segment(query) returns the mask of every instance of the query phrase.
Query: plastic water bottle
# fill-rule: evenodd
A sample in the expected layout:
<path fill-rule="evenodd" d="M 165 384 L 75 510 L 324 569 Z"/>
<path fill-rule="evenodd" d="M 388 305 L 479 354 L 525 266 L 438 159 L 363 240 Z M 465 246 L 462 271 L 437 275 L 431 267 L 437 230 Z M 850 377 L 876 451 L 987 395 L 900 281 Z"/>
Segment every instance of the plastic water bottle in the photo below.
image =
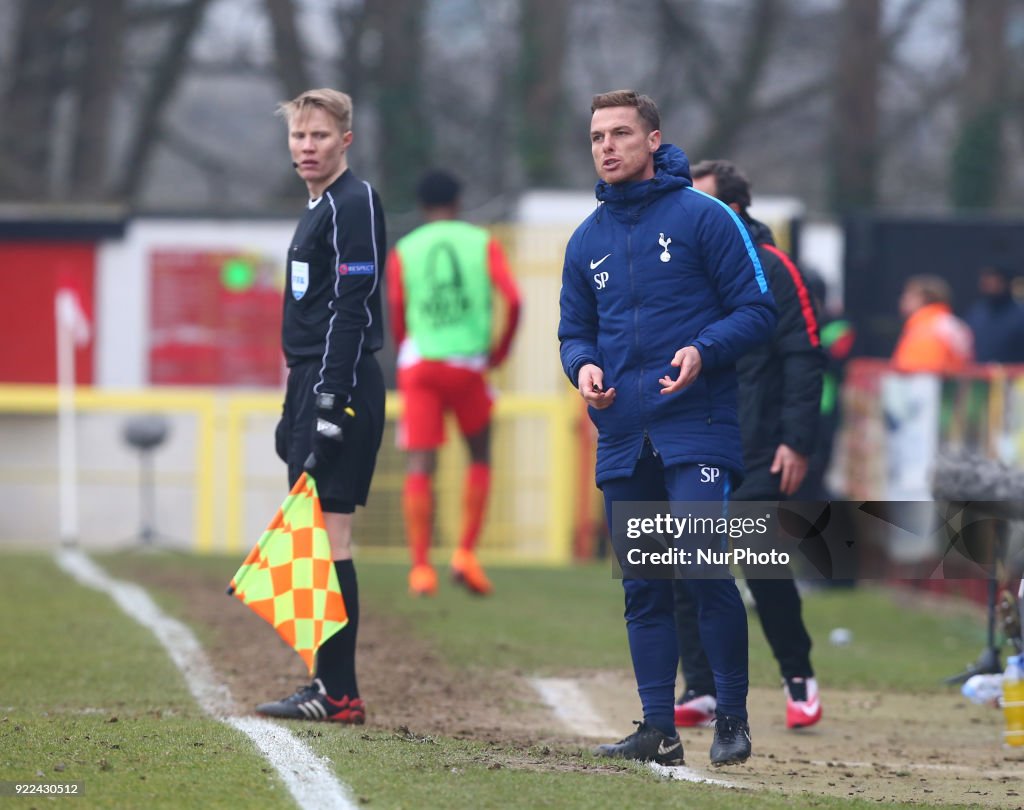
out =
<path fill-rule="evenodd" d="M 1003 689 L 1002 685 L 1004 676 L 1001 672 L 996 674 L 978 674 L 971 677 L 963 684 L 961 691 L 963 695 L 974 703 L 999 708 L 1001 701 Z"/>
<path fill-rule="evenodd" d="M 1024 746 L 1024 662 L 1021 655 L 1009 656 L 1003 679 L 1003 708 L 1005 720 L 1004 743 L 1010 746 Z"/>

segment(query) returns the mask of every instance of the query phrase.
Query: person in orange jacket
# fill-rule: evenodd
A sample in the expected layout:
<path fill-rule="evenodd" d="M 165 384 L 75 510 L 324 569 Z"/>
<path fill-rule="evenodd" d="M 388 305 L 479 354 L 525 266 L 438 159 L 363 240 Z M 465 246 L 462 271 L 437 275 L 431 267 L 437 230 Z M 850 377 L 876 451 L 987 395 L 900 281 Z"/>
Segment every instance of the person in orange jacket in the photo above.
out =
<path fill-rule="evenodd" d="M 952 313 L 950 286 L 941 278 L 929 275 L 917 275 L 907 279 L 899 301 L 900 312 L 905 321 L 891 360 L 895 370 L 906 372 L 927 372 L 945 374 L 958 372 L 973 361 L 973 335 L 966 323 Z"/>

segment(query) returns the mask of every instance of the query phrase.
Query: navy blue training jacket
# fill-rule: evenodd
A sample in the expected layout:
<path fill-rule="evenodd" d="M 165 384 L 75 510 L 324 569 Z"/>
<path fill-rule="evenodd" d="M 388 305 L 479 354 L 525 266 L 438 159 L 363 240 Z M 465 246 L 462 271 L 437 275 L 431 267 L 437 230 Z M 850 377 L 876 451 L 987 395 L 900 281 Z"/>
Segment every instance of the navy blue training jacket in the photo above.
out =
<path fill-rule="evenodd" d="M 558 334 L 563 369 L 574 386 L 581 366 L 591 362 L 604 370 L 604 387 L 617 389 L 613 406 L 588 412 L 598 431 L 596 483 L 631 475 L 647 435 L 666 466 L 683 463 L 710 463 L 730 470 L 738 483 L 743 473 L 741 440 L 737 414 L 736 359 L 759 343 L 770 341 L 776 322 L 775 306 L 747 228 L 726 205 L 692 188 L 687 156 L 676 146 L 663 144 L 655 154 L 655 177 L 651 180 L 614 185 L 598 182 L 595 193 L 602 204 L 578 227 L 567 245 L 563 270 Z M 702 356 L 702 371 L 692 385 L 673 395 L 661 395 L 660 376 L 679 376 L 671 361 L 677 350 L 693 344 Z"/>

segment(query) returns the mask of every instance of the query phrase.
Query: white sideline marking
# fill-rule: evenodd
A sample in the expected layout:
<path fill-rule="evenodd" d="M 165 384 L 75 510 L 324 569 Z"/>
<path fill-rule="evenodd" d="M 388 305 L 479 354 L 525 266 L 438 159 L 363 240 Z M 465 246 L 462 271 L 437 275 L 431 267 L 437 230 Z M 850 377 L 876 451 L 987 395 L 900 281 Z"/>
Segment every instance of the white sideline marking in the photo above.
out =
<path fill-rule="evenodd" d="M 113 579 L 87 555 L 75 549 L 62 549 L 55 555 L 57 563 L 64 572 L 82 584 L 105 593 L 130 617 L 153 633 L 182 673 L 190 691 L 201 708 L 216 719 L 246 734 L 273 766 L 300 808 L 304 810 L 356 810 L 350 791 L 309 747 L 285 728 L 266 720 L 234 715 L 234 700 L 227 686 L 219 681 L 196 637 L 187 626 L 163 612 L 144 589 L 137 585 Z"/>
<path fill-rule="evenodd" d="M 196 638 L 186 626 L 163 613 L 143 588 L 131 583 L 114 580 L 88 556 L 78 550 L 64 549 L 57 553 L 57 562 L 66 573 L 82 584 L 105 593 L 129 616 L 151 631 L 166 650 L 177 667 L 183 674 L 190 692 L 204 711 L 218 718 L 233 711 L 234 705 L 228 688 L 218 681 Z"/>
<path fill-rule="evenodd" d="M 666 778 L 697 783 L 714 785 L 729 788 L 742 788 L 742 786 L 723 780 L 708 777 L 686 766 L 664 766 L 654 762 L 648 762 L 648 767 L 657 774 Z"/>
<path fill-rule="evenodd" d="M 589 737 L 616 737 L 618 732 L 610 729 L 596 708 L 575 679 L 563 678 L 529 678 L 529 682 L 544 702 L 567 728 L 577 735 Z M 726 781 L 708 777 L 686 766 L 664 766 L 651 762 L 647 765 L 657 775 L 676 780 L 735 788 L 740 786 Z"/>
<path fill-rule="evenodd" d="M 565 678 L 530 678 L 529 682 L 560 721 L 574 733 L 581 736 L 606 738 L 616 736 L 617 732 L 605 724 L 599 713 L 575 679 Z"/>
<path fill-rule="evenodd" d="M 230 725 L 246 734 L 278 772 L 298 804 L 305 810 L 318 810 L 322 808 L 335 808 L 339 810 L 355 810 L 356 805 L 347 786 L 340 782 L 328 766 L 329 758 L 317 756 L 307 745 L 282 726 L 262 718 L 236 716 L 223 719 Z"/>

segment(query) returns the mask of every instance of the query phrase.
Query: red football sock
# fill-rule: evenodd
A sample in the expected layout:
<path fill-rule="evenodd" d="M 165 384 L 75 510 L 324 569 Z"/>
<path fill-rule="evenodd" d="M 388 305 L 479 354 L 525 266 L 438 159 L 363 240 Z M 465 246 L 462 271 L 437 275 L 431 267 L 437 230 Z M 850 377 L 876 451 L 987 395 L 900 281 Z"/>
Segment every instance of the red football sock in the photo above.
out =
<path fill-rule="evenodd" d="M 459 547 L 466 551 L 473 551 L 478 543 L 490 489 L 490 465 L 483 463 L 472 463 L 467 471 L 464 484 L 464 490 L 462 520 L 462 529 L 460 537 Z"/>
<path fill-rule="evenodd" d="M 406 525 L 407 538 L 413 565 L 428 564 L 433 520 L 433 500 L 430 475 L 424 473 L 410 473 L 406 476 L 403 494 L 403 509 Z"/>

